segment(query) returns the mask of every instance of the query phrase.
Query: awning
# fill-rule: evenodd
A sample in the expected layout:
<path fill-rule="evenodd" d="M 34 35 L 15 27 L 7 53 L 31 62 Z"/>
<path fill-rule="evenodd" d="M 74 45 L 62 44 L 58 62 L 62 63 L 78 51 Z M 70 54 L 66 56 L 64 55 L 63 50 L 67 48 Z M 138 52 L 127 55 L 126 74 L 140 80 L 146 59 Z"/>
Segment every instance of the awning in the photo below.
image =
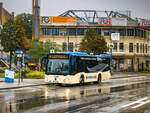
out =
<path fill-rule="evenodd" d="M 32 58 L 27 56 L 24 56 L 24 59 L 27 60 L 32 60 Z"/>
<path fill-rule="evenodd" d="M 0 60 L 10 60 L 10 58 L 0 58 Z"/>

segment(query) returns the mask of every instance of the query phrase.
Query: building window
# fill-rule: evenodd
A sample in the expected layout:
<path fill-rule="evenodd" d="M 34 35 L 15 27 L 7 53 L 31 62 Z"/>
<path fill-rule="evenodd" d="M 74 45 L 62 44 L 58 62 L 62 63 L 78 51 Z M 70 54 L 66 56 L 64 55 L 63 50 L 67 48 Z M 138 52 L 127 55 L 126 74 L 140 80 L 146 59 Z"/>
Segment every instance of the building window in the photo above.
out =
<path fill-rule="evenodd" d="M 145 31 L 141 30 L 141 37 L 144 38 L 144 32 Z"/>
<path fill-rule="evenodd" d="M 62 36 L 67 36 L 67 29 L 65 29 L 61 28 L 60 30 L 59 28 L 59 35 Z"/>
<path fill-rule="evenodd" d="M 119 30 L 120 36 L 126 36 L 126 30 L 125 29 L 121 29 Z"/>
<path fill-rule="evenodd" d="M 58 28 L 54 28 L 53 27 L 52 32 L 53 37 L 55 35 L 59 35 L 59 29 Z"/>
<path fill-rule="evenodd" d="M 140 45 L 140 53 L 142 53 L 142 42 Z"/>
<path fill-rule="evenodd" d="M 146 31 L 144 31 L 144 38 L 146 38 Z"/>
<path fill-rule="evenodd" d="M 63 42 L 62 47 L 62 51 L 67 51 L 67 43 L 65 42 Z"/>
<path fill-rule="evenodd" d="M 42 35 L 47 36 L 47 35 L 51 35 L 52 33 L 52 29 L 50 28 L 42 28 Z"/>
<path fill-rule="evenodd" d="M 129 52 L 133 52 L 133 43 L 129 43 Z"/>
<path fill-rule="evenodd" d="M 134 29 L 128 29 L 127 32 L 127 36 L 134 36 Z"/>
<path fill-rule="evenodd" d="M 133 35 L 138 36 L 138 30 L 136 29 L 134 29 L 135 33 L 135 34 Z"/>
<path fill-rule="evenodd" d="M 139 53 L 139 43 L 137 43 L 137 53 Z"/>
<path fill-rule="evenodd" d="M 44 27 L 43 29 L 42 27 L 42 34 L 44 37 L 46 33 L 44 32 L 46 32 Z"/>
<path fill-rule="evenodd" d="M 69 35 L 73 36 L 74 35 L 75 37 L 76 33 L 76 29 L 74 28 L 70 29 L 68 29 L 69 31 Z"/>
<path fill-rule="evenodd" d="M 124 59 L 118 59 L 118 62 L 119 66 L 118 67 L 120 71 L 123 70 L 124 70 Z"/>
<path fill-rule="evenodd" d="M 84 35 L 84 28 L 78 28 L 77 31 L 77 35 Z"/>
<path fill-rule="evenodd" d="M 138 34 L 137 32 L 139 38 L 141 35 L 141 30 L 137 30 Z"/>
<path fill-rule="evenodd" d="M 143 43 L 143 53 L 145 53 L 145 48 Z"/>
<path fill-rule="evenodd" d="M 101 33 L 101 29 L 99 27 L 97 30 L 96 28 L 96 32 L 99 36 Z"/>
<path fill-rule="evenodd" d="M 114 46 L 113 49 L 114 52 L 117 52 L 117 43 L 113 43 Z"/>
<path fill-rule="evenodd" d="M 149 68 L 149 62 L 150 61 L 146 60 L 146 68 Z"/>
<path fill-rule="evenodd" d="M 133 64 L 132 63 L 132 59 L 128 59 L 128 70 L 131 71 L 132 71 Z"/>
<path fill-rule="evenodd" d="M 74 50 L 73 46 L 73 42 L 71 42 L 70 41 L 68 50 L 71 52 L 73 52 L 73 48 Z"/>
<path fill-rule="evenodd" d="M 52 33 L 52 29 L 48 28 L 47 29 L 47 35 L 51 35 Z"/>
<path fill-rule="evenodd" d="M 124 44 L 122 43 L 119 44 L 120 52 L 123 52 L 124 50 Z"/>
<path fill-rule="evenodd" d="M 104 34 L 104 36 L 110 36 L 110 32 L 109 31 L 105 31 Z"/>
<path fill-rule="evenodd" d="M 145 52 L 148 53 L 148 48 L 147 43 L 145 47 Z"/>

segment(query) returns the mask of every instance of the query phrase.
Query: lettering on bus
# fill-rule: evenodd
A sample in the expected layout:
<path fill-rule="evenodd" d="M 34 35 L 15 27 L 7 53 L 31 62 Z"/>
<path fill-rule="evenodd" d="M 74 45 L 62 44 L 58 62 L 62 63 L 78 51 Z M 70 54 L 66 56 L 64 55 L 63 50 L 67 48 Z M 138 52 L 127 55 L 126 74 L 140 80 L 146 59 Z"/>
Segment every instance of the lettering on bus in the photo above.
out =
<path fill-rule="evenodd" d="M 54 59 L 68 59 L 68 56 L 66 55 L 49 55 L 49 58 Z"/>
<path fill-rule="evenodd" d="M 96 79 L 96 75 L 92 75 L 94 76 L 86 76 L 86 79 Z"/>

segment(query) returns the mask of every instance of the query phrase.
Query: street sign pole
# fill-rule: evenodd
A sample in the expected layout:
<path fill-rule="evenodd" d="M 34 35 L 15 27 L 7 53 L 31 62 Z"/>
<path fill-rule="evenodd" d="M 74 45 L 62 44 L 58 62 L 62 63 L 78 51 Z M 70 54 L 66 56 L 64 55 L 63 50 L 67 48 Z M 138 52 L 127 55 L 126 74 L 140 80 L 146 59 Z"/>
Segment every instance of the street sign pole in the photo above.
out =
<path fill-rule="evenodd" d="M 13 52 L 17 55 L 17 59 L 19 71 L 18 80 L 18 84 L 20 84 L 20 79 L 22 78 L 22 83 L 23 81 L 23 79 L 21 76 L 22 63 L 24 62 L 23 53 L 24 55 L 24 50 L 16 50 Z M 21 58 L 22 58 L 22 59 L 21 60 Z"/>

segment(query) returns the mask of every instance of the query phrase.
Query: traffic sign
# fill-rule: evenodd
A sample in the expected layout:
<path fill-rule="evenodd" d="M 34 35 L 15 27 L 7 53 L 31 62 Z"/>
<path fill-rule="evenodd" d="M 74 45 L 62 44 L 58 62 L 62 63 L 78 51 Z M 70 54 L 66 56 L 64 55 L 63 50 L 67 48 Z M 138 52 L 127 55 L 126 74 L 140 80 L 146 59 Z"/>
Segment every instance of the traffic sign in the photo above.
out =
<path fill-rule="evenodd" d="M 50 53 L 54 53 L 55 51 L 56 50 L 52 47 L 50 50 Z"/>
<path fill-rule="evenodd" d="M 24 50 L 15 50 L 15 52 L 14 50 L 15 54 L 24 54 Z"/>

